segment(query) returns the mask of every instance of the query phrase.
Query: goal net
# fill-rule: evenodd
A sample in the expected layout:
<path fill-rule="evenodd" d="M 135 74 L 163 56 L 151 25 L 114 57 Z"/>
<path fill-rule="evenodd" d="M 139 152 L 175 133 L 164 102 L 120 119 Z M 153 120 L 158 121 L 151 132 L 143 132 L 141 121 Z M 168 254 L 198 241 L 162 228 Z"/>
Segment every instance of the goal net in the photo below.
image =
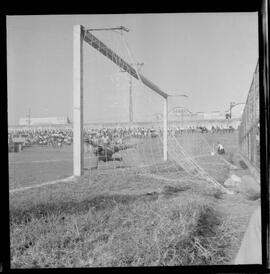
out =
<path fill-rule="evenodd" d="M 183 124 L 181 120 L 175 122 L 168 119 L 168 130 L 164 132 L 162 118 L 163 103 L 164 99 L 144 84 L 141 78 L 135 79 L 129 73 L 113 63 L 111 58 L 107 58 L 106 53 L 102 53 L 85 42 L 83 46 L 84 96 L 84 168 L 90 182 L 108 180 L 116 182 L 129 176 L 133 180 L 139 176 L 150 177 L 157 180 L 164 180 L 179 181 L 194 178 L 202 179 L 226 191 L 222 184 L 224 176 L 232 166 L 225 158 L 217 154 L 214 143 L 206 139 L 202 133 L 190 128 L 187 123 Z M 143 60 L 136 58 L 125 39 L 123 31 L 98 31 L 92 33 L 100 41 L 133 67 L 137 74 L 141 76 L 141 71 L 147 72 L 147 64 L 143 65 Z M 164 160 L 164 145 L 167 146 L 168 158 Z M 167 142 L 164 144 L 164 133 L 167 137 Z"/>

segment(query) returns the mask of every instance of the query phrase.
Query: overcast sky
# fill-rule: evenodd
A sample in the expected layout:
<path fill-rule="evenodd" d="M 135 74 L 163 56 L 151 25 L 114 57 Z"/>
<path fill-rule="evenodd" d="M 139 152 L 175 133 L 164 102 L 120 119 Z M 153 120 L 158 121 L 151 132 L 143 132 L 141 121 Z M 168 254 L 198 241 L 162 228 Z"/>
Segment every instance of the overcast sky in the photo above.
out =
<path fill-rule="evenodd" d="M 164 91 L 171 94 L 187 93 L 188 98 L 171 98 L 169 102 L 169 110 L 176 106 L 185 107 L 194 112 L 226 111 L 231 101 L 245 102 L 258 58 L 258 13 L 213 13 L 197 14 L 175 14 L 65 15 L 7 16 L 8 103 L 8 121 L 10 125 L 18 124 L 19 118 L 27 115 L 30 108 L 32 117 L 61 116 L 68 116 L 72 119 L 72 99 L 73 25 L 80 24 L 88 28 L 116 27 L 122 25 L 131 30 L 122 34 L 113 31 L 92 32 L 122 56 L 129 62 L 143 62 L 142 73 Z M 111 62 L 84 42 L 84 106 L 85 122 L 105 122 L 128 121 L 128 78 Z M 162 99 L 156 94 L 133 80 L 133 104 L 134 120 L 150 119 L 156 113 L 162 112 Z M 235 113 L 242 111 L 240 106 L 235 108 Z M 128 47 L 123 43 L 126 39 Z"/>

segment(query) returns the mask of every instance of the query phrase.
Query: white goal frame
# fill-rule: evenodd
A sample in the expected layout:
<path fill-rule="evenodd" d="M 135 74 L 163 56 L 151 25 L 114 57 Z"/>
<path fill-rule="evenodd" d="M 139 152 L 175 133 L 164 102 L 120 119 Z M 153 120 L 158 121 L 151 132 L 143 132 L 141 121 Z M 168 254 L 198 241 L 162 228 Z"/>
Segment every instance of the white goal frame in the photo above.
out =
<path fill-rule="evenodd" d="M 78 177 L 82 176 L 84 173 L 84 150 L 83 127 L 83 55 L 83 41 L 87 42 L 90 45 L 108 58 L 122 69 L 138 80 L 139 80 L 145 85 L 158 94 L 163 97 L 164 101 L 163 112 L 163 160 L 167 162 L 168 152 L 167 144 L 168 140 L 168 94 L 163 91 L 157 86 L 141 74 L 134 68 L 93 35 L 81 25 L 74 25 L 73 28 L 73 176 Z"/>

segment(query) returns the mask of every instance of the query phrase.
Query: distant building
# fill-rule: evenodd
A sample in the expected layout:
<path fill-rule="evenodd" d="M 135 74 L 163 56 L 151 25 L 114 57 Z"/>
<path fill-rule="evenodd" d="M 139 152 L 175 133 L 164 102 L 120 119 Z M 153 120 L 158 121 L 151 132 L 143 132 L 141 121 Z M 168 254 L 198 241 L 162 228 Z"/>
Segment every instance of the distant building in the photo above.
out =
<path fill-rule="evenodd" d="M 170 111 L 168 117 L 169 121 L 184 121 L 182 120 L 191 121 L 203 121 L 201 122 L 208 120 L 219 120 L 221 121 L 226 119 L 225 112 L 220 111 L 202 112 L 196 112 L 192 113 L 186 109 L 181 107 L 177 107 Z M 232 118 L 240 119 L 241 115 L 234 114 Z M 162 120 L 163 115 L 160 113 L 159 121 L 160 120 Z"/>
<path fill-rule="evenodd" d="M 33 126 L 52 125 L 66 125 L 70 124 L 70 121 L 68 117 L 53 117 L 35 118 L 34 117 L 32 118 L 24 117 L 19 119 L 19 125 L 22 126 L 29 126 L 27 125 Z"/>

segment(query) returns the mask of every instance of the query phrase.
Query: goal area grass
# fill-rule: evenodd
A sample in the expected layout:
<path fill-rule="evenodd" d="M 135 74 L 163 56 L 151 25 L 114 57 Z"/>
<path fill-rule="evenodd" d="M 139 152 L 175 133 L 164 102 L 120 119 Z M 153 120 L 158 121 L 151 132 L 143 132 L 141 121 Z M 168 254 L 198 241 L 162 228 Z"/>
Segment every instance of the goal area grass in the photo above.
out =
<path fill-rule="evenodd" d="M 81 181 L 56 184 L 17 192 L 10 194 L 10 240 L 11 268 L 46 268 L 69 267 L 150 266 L 191 265 L 213 265 L 232 264 L 238 250 L 250 216 L 258 204 L 258 201 L 249 200 L 241 193 L 230 195 L 223 193 L 218 189 L 201 179 L 189 176 L 183 170 L 179 170 L 175 173 L 166 170 L 166 177 L 162 176 L 162 170 L 160 166 L 157 172 L 140 173 L 132 172 L 123 173 L 120 168 L 114 176 L 110 176 L 110 170 L 105 169 L 97 174 L 95 180 L 90 180 L 87 172 Z M 73 152 L 67 148 L 58 153 L 54 150 L 47 150 L 42 156 L 36 147 L 32 157 L 27 158 L 36 172 L 30 180 L 22 177 L 26 163 L 10 165 L 12 171 L 10 181 L 11 188 L 24 186 L 37 182 L 33 177 L 41 178 L 41 168 L 48 168 L 44 174 L 53 174 L 53 169 L 38 161 L 45 160 L 56 160 L 51 163 L 60 174 L 67 175 L 72 162 L 67 161 Z M 14 156 L 22 159 L 10 159 L 10 161 L 24 162 L 24 153 Z M 247 174 L 248 170 L 240 169 L 241 174 Z M 220 174 L 223 179 L 229 174 Z M 144 176 L 151 174 L 155 176 Z M 221 173 L 226 171 L 222 169 Z"/>

